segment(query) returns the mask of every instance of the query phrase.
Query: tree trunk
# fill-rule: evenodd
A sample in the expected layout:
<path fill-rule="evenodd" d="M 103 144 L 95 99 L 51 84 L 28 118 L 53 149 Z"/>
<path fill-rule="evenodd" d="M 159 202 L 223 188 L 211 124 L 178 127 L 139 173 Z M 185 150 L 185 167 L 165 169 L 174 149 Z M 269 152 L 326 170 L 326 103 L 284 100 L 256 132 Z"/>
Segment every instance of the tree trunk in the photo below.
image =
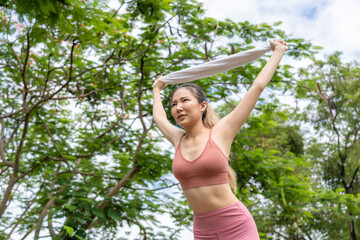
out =
<path fill-rule="evenodd" d="M 350 235 L 352 240 L 356 240 L 358 239 L 356 233 L 355 227 L 354 220 L 350 220 Z M 349 211 L 349 215 L 352 216 L 353 216 L 353 215 L 351 211 Z"/>
<path fill-rule="evenodd" d="M 13 187 L 18 179 L 17 180 L 16 176 L 12 175 L 12 176 L 8 184 L 8 186 L 6 190 L 2 201 L 0 207 L 0 218 L 1 218 L 6 209 L 8 201 L 9 201 Z"/>

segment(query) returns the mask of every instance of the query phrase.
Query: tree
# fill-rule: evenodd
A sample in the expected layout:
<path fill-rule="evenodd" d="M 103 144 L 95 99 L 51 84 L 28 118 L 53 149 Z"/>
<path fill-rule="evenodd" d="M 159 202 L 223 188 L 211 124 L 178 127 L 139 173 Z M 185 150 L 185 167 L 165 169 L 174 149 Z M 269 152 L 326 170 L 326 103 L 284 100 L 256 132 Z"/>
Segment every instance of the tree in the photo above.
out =
<path fill-rule="evenodd" d="M 360 115 L 360 70 L 358 62 L 342 63 L 339 52 L 335 52 L 324 60 L 316 60 L 308 68 L 300 70 L 300 80 L 297 89 L 297 97 L 305 98 L 310 101 L 304 114 L 304 120 L 314 126 L 313 138 L 309 142 L 309 146 L 307 151 L 313 162 L 313 175 L 317 176 L 318 200 L 313 209 L 318 209 L 314 214 L 318 224 L 315 228 L 324 233 L 324 239 L 358 239 L 360 222 L 359 221 L 360 210 L 359 206 L 360 180 L 359 174 L 360 162 L 360 143 L 359 139 L 360 129 L 359 119 Z"/>
<path fill-rule="evenodd" d="M 100 236 L 113 239 L 117 238 L 116 233 L 126 224 L 138 227 L 143 239 L 177 239 L 181 227 L 191 224 L 190 212 L 183 198 L 173 193 L 179 185 L 166 175 L 171 169 L 170 151 L 161 147 L 162 139 L 158 139 L 151 115 L 151 85 L 155 77 L 199 63 L 249 48 L 253 42 L 275 38 L 287 39 L 291 48 L 289 54 L 297 58 L 314 55 L 314 48 L 302 39 L 288 39 L 285 33 L 268 24 L 253 25 L 248 22 L 236 23 L 230 20 L 220 21 L 204 16 L 202 5 L 195 1 L 147 1 L 143 0 L 121 1 L 118 9 L 110 9 L 101 0 L 83 1 L 72 0 L 60 1 L 41 0 L 27 1 L 1 1 L 0 66 L 0 84 L 1 88 L 0 109 L 1 139 L 0 144 L 1 170 L 0 219 L 1 238 L 9 239 L 16 233 L 24 238 L 34 233 L 34 240 L 48 233 L 54 239 L 93 239 Z M 260 68 L 259 64 L 254 63 L 246 67 L 205 79 L 202 83 L 213 97 L 218 100 L 237 91 L 239 84 L 247 83 L 256 76 Z M 160 224 L 157 218 L 158 214 L 169 214 L 178 228 L 173 229 L 168 226 L 152 227 Z M 214 39 L 231 41 L 227 45 L 216 46 Z M 287 68 L 281 68 L 278 75 L 288 76 Z M 12 212 L 13 205 L 19 212 Z"/>
<path fill-rule="evenodd" d="M 230 156 L 231 164 L 237 174 L 238 180 L 238 197 L 251 211 L 262 239 L 310 239 L 314 233 L 311 227 L 313 217 L 311 213 L 312 208 L 311 204 L 315 201 L 316 192 L 311 187 L 310 165 L 304 154 L 305 140 L 291 108 L 280 104 L 274 96 L 268 96 L 266 102 L 263 98 L 235 138 Z M 219 112 L 225 114 L 232 109 L 231 104 L 225 104 Z"/>

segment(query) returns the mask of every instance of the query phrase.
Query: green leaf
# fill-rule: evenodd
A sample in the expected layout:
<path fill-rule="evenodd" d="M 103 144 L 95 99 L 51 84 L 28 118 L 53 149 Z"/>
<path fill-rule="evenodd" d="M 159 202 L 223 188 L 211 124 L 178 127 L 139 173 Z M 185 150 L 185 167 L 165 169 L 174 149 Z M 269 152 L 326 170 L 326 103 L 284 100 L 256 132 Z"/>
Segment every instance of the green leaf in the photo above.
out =
<path fill-rule="evenodd" d="M 304 210 L 302 211 L 306 214 L 305 215 L 312 219 L 314 218 L 311 212 L 307 211 L 308 210 Z"/>
<path fill-rule="evenodd" d="M 113 219 L 118 221 L 122 221 L 124 219 L 122 218 L 121 218 L 119 213 L 111 209 L 110 208 L 107 212 L 107 216 L 108 216 Z"/>
<path fill-rule="evenodd" d="M 74 229 L 72 227 L 64 225 L 63 228 L 65 229 L 69 236 L 72 236 L 74 232 Z"/>
<path fill-rule="evenodd" d="M 73 205 L 67 205 L 64 207 L 72 211 L 73 211 L 77 209 L 77 207 Z"/>
<path fill-rule="evenodd" d="M 77 239 L 81 240 L 85 240 L 85 238 L 83 238 L 83 237 L 76 234 L 74 235 Z"/>

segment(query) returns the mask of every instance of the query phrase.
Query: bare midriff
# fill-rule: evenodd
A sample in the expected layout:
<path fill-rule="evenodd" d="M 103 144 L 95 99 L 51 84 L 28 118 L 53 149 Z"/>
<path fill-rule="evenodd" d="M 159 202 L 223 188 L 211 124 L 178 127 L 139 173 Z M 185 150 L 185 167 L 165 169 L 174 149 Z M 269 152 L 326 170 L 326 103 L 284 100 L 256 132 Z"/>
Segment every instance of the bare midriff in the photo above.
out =
<path fill-rule="evenodd" d="M 223 184 L 197 187 L 185 190 L 184 191 L 185 196 L 190 206 L 194 213 L 202 213 L 207 212 L 228 206 L 237 202 L 238 200 L 231 190 L 228 182 Z"/>

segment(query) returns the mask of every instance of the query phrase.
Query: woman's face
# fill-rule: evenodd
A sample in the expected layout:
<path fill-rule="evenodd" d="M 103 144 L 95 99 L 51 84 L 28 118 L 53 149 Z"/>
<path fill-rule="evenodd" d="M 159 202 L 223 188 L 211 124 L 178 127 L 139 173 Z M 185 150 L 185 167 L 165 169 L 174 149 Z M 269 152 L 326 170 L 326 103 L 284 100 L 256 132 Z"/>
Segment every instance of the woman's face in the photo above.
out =
<path fill-rule="evenodd" d="M 194 95 L 189 89 L 182 87 L 177 90 L 173 95 L 171 106 L 171 111 L 172 115 L 178 124 L 183 127 L 191 126 L 198 122 L 198 121 L 202 121 L 202 115 L 206 108 L 206 102 L 199 104 L 197 99 Z"/>

